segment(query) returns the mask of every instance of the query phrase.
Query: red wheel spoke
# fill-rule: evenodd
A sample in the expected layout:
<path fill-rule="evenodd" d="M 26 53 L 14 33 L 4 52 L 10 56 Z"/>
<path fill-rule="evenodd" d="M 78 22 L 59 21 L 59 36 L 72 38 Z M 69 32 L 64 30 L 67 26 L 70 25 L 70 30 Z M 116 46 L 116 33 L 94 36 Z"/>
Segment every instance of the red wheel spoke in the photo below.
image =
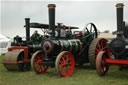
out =
<path fill-rule="evenodd" d="M 62 71 L 60 70 L 64 67 L 60 65 L 59 65 L 59 70 Z"/>
<path fill-rule="evenodd" d="M 108 46 L 106 46 L 102 48 L 103 50 Z"/>
<path fill-rule="evenodd" d="M 40 64 L 41 73 L 43 70 L 41 65 Z"/>
<path fill-rule="evenodd" d="M 40 73 L 41 66 L 39 64 L 39 71 Z"/>
<path fill-rule="evenodd" d="M 36 57 L 34 60 L 35 61 L 37 61 Z"/>
<path fill-rule="evenodd" d="M 60 66 L 62 67 L 66 64 L 63 63 L 62 62 Z"/>
<path fill-rule="evenodd" d="M 40 61 L 40 57 L 38 56 L 37 57 Z"/>
<path fill-rule="evenodd" d="M 63 56 L 62 59 L 64 62 L 65 64 L 65 60 Z"/>
<path fill-rule="evenodd" d="M 35 69 L 36 67 L 36 70 L 39 65 L 37 63 Z"/>
<path fill-rule="evenodd" d="M 66 62 L 70 61 L 69 60 L 69 56 L 67 54 L 66 59 L 67 59 Z"/>
<path fill-rule="evenodd" d="M 102 39 L 101 41 L 101 49 L 103 49 L 104 48 Z"/>
<path fill-rule="evenodd" d="M 71 64 L 71 59 L 69 59 L 68 62 L 68 64 Z"/>
<path fill-rule="evenodd" d="M 104 43 L 106 44 L 106 41 L 104 39 L 103 42 Z"/>
<path fill-rule="evenodd" d="M 99 49 L 102 49 L 99 41 L 98 46 L 99 44 Z"/>
<path fill-rule="evenodd" d="M 99 52 L 100 50 L 96 48 L 96 51 Z"/>
<path fill-rule="evenodd" d="M 68 65 L 67 67 L 68 71 L 70 71 L 70 67 L 72 66 Z"/>
<path fill-rule="evenodd" d="M 61 66 L 65 65 L 64 61 L 59 61 L 59 63 Z"/>
<path fill-rule="evenodd" d="M 63 67 L 62 73 L 65 73 L 65 67 Z"/>
<path fill-rule="evenodd" d="M 35 63 L 34 64 L 34 65 L 39 63 L 37 62 Z"/>
<path fill-rule="evenodd" d="M 98 46 L 99 49 L 100 51 L 101 47 L 98 41 Z"/>
<path fill-rule="evenodd" d="M 72 64 L 71 60 L 69 63 L 70 64 Z"/>
<path fill-rule="evenodd" d="M 68 73 L 68 71 L 69 71 L 67 67 L 65 67 L 65 72 Z"/>

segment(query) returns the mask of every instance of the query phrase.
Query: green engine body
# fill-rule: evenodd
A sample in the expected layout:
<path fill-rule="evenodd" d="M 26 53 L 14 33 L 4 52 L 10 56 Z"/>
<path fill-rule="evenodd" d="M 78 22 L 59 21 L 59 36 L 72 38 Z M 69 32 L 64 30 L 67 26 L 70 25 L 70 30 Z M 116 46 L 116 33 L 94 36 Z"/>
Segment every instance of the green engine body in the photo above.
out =
<path fill-rule="evenodd" d="M 83 45 L 79 39 L 75 39 L 63 40 L 53 40 L 55 39 L 51 40 L 47 39 L 49 40 L 45 40 L 43 44 L 43 51 L 47 53 L 48 54 L 56 55 L 62 51 L 68 51 L 72 53 L 78 53 L 80 50 L 80 48 L 81 50 Z"/>

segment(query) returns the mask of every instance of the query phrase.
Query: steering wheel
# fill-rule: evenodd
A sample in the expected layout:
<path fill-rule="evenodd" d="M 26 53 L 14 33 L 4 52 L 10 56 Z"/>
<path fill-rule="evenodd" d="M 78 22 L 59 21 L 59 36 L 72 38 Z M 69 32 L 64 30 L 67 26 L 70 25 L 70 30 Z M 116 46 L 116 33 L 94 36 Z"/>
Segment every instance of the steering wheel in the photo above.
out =
<path fill-rule="evenodd" d="M 95 24 L 92 23 L 88 23 L 84 29 L 83 31 L 83 35 L 85 35 L 85 34 L 87 35 L 88 34 L 92 35 L 92 37 L 93 39 L 98 37 L 98 32 L 97 32 L 97 29 L 96 27 Z M 88 33 L 86 34 L 86 33 Z"/>

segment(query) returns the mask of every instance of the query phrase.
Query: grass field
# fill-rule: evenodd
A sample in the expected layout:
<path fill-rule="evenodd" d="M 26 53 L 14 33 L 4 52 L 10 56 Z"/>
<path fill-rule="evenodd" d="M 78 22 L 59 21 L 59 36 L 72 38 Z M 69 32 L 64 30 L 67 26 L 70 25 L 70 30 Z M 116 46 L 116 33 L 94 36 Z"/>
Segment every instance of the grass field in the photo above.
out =
<path fill-rule="evenodd" d="M 40 75 L 35 74 L 32 70 L 31 70 L 27 72 L 8 72 L 4 67 L 2 63 L 1 65 L 2 57 L 1 55 L 0 57 L 0 85 L 128 85 L 128 69 L 124 69 L 123 71 L 118 71 L 120 70 L 116 67 L 111 67 L 107 75 L 103 77 L 99 77 L 94 69 L 90 69 L 92 68 L 88 65 L 84 65 L 84 66 L 80 68 L 76 67 L 73 73 L 70 77 L 60 77 L 58 73 L 56 72 L 55 68 L 50 68 L 47 73 Z"/>

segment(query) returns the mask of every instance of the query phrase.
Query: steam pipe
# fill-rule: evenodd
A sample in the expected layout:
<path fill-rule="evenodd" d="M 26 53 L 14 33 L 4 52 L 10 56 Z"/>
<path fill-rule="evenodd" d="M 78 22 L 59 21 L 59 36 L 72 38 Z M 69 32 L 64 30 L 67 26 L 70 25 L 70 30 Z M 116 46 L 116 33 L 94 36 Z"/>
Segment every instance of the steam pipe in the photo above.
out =
<path fill-rule="evenodd" d="M 52 30 L 52 36 L 50 37 L 55 37 L 55 9 L 56 5 L 54 4 L 50 4 L 48 5 L 49 11 L 49 29 Z"/>

